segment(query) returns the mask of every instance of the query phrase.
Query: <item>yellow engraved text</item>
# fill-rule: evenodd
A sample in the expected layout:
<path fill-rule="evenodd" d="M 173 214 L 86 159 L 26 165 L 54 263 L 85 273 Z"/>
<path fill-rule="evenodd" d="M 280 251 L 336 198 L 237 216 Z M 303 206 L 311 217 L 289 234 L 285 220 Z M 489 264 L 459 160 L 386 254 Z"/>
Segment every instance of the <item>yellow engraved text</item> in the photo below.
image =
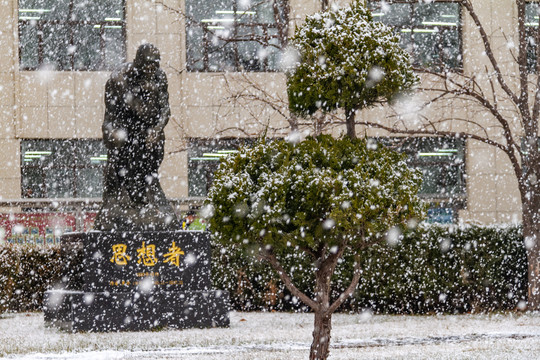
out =
<path fill-rule="evenodd" d="M 181 248 L 177 247 L 174 241 L 173 241 L 172 245 L 169 249 L 168 253 L 164 254 L 164 258 L 165 258 L 163 262 L 166 263 L 168 262 L 172 265 L 179 266 L 180 264 L 180 255 L 184 255 L 184 251 L 181 250 Z"/>
<path fill-rule="evenodd" d="M 112 246 L 113 254 L 112 258 L 109 260 L 117 265 L 127 265 L 127 262 L 132 259 L 131 258 L 130 256 L 126 254 L 127 246 L 124 244 L 116 244 Z"/>
<path fill-rule="evenodd" d="M 145 242 L 143 242 L 141 248 L 137 248 L 137 255 L 138 259 L 137 263 L 141 264 L 141 260 L 145 266 L 155 266 L 158 261 L 156 257 L 155 245 L 145 245 Z"/>

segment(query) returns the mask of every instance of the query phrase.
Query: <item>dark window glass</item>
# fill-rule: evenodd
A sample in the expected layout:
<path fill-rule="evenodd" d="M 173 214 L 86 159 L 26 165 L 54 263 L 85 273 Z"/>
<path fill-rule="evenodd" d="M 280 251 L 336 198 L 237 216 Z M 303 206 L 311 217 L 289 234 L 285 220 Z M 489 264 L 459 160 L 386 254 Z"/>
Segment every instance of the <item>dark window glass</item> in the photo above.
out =
<path fill-rule="evenodd" d="M 22 197 L 27 198 L 31 197 L 38 198 L 62 198 L 71 197 L 75 198 L 94 197 L 101 197 L 102 189 L 103 173 L 107 157 L 107 152 L 101 140 L 22 140 L 21 145 Z"/>
<path fill-rule="evenodd" d="M 458 2 L 434 1 L 429 2 L 407 1 L 394 1 L 390 2 L 370 1 L 369 5 L 375 19 L 393 27 L 400 36 L 401 46 L 411 54 L 415 65 L 427 69 L 439 71 L 443 69 L 454 69 L 462 67 L 461 20 L 461 10 Z"/>
<path fill-rule="evenodd" d="M 19 46 L 20 66 L 21 70 L 34 70 L 44 66 L 57 70 L 111 70 L 125 60 L 125 29 L 124 0 L 102 0 L 98 1 L 82 0 L 19 0 Z"/>
<path fill-rule="evenodd" d="M 279 70 L 278 54 L 285 44 L 287 35 L 288 7 L 286 0 L 255 1 L 227 0 L 214 0 L 202 2 L 193 0 L 186 0 L 186 16 L 187 68 L 191 71 L 209 71 L 213 72 L 232 71 L 274 71 Z"/>
<path fill-rule="evenodd" d="M 539 22 L 540 7 L 540 3 L 536 2 L 528 2 L 525 6 L 525 25 L 527 37 L 527 64 L 529 72 L 536 72 L 537 44 L 536 38 L 536 34 L 538 30 Z"/>
<path fill-rule="evenodd" d="M 424 178 L 420 194 L 426 198 L 441 199 L 461 198 L 465 195 L 464 168 L 465 164 L 464 159 L 464 141 L 459 139 L 440 137 L 414 137 L 412 138 L 381 138 L 380 142 L 408 155 L 408 162 L 410 166 L 421 170 Z"/>
<path fill-rule="evenodd" d="M 423 184 L 418 194 L 432 204 L 428 212 L 428 221 L 445 222 L 453 222 L 457 216 L 457 209 L 462 208 L 465 202 L 466 196 L 465 171 L 465 141 L 460 139 L 441 137 L 414 137 L 412 138 L 379 138 L 378 141 L 383 144 L 408 155 L 408 163 L 411 167 L 420 169 L 423 175 Z"/>
<path fill-rule="evenodd" d="M 251 143 L 252 139 L 238 139 L 192 139 L 189 144 L 188 153 L 188 196 L 206 196 L 209 189 L 213 181 L 214 173 L 218 168 L 221 158 L 235 152 L 242 145 Z"/>

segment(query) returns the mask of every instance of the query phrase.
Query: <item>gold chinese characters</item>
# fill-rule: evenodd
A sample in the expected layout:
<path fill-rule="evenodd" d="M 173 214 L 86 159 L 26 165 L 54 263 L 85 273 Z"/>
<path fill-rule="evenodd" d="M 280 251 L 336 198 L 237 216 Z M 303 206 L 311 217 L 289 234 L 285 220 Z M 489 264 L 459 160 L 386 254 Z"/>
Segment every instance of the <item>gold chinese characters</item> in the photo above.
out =
<path fill-rule="evenodd" d="M 158 257 L 156 253 L 156 248 L 154 244 L 147 244 L 143 241 L 140 247 L 136 249 L 137 259 L 137 263 L 152 267 L 156 265 L 159 261 Z M 112 245 L 112 257 L 110 258 L 110 262 L 122 266 L 127 265 L 131 258 L 128 254 L 128 249 L 127 245 L 121 243 Z M 183 250 L 173 241 L 171 247 L 169 247 L 168 252 L 163 255 L 163 263 L 168 263 L 174 266 L 180 266 L 180 256 L 185 254 Z"/>

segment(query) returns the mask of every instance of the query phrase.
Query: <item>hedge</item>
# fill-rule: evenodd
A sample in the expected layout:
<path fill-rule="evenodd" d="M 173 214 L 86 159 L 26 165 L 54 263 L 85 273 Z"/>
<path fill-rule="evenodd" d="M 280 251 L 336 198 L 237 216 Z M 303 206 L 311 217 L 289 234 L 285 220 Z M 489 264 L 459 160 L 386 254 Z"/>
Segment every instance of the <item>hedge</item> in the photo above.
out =
<path fill-rule="evenodd" d="M 14 244 L 2 244 L 0 247 L 0 313 L 8 310 L 17 312 L 28 311 L 33 311 L 41 309 L 43 301 L 43 295 L 46 289 L 54 284 L 52 282 L 59 279 L 62 264 L 59 246 L 16 245 Z"/>
<path fill-rule="evenodd" d="M 367 249 L 362 258 L 362 279 L 353 297 L 342 307 L 342 311 L 357 311 L 368 308 L 378 313 L 405 313 L 412 314 L 440 312 L 451 313 L 508 310 L 514 309 L 520 305 L 520 301 L 526 301 L 527 279 L 527 265 L 520 227 L 480 227 L 426 226 L 402 235 L 399 242 L 393 245 L 383 244 Z M 278 276 L 264 263 L 256 258 L 256 249 L 241 251 L 232 247 L 226 248 L 215 245 L 213 249 L 213 269 L 212 273 L 214 288 L 229 290 L 233 309 L 246 311 L 259 310 L 305 310 L 304 306 L 288 293 Z M 0 313 L 6 311 L 31 311 L 40 310 L 44 291 L 58 280 L 63 266 L 59 246 L 42 247 L 26 245 L 2 244 L 0 248 Z M 292 248 L 279 254 L 285 266 L 290 271 L 295 282 L 305 291 L 313 286 L 312 264 Z M 336 295 L 346 287 L 352 271 L 351 261 L 345 261 L 340 264 L 334 282 Z"/>
<path fill-rule="evenodd" d="M 411 314 L 439 312 L 455 313 L 503 310 L 510 310 L 522 305 L 521 301 L 526 301 L 527 287 L 527 263 L 520 227 L 440 226 L 426 226 L 402 235 L 399 242 L 393 246 L 382 244 L 366 250 L 362 258 L 362 279 L 353 297 L 342 307 L 342 311 L 356 311 L 368 308 L 379 313 L 406 313 Z M 275 273 L 255 257 L 256 249 L 243 253 L 231 247 L 215 249 L 213 271 L 215 288 L 229 290 L 234 308 L 240 310 L 290 310 L 304 308 L 288 292 Z M 292 249 L 279 255 L 301 290 L 312 288 L 313 280 L 312 264 Z M 352 256 L 341 264 L 333 281 L 336 296 L 347 286 L 352 273 Z"/>

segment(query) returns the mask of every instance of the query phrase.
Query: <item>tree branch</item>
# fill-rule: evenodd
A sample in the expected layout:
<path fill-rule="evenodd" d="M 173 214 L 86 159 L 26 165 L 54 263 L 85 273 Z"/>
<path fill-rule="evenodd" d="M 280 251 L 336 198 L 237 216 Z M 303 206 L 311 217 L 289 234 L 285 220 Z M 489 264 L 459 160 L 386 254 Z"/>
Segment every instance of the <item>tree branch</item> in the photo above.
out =
<path fill-rule="evenodd" d="M 502 75 L 500 68 L 492 50 L 490 41 L 488 36 L 470 0 L 463 0 L 463 4 L 466 9 L 480 32 L 481 38 L 489 60 L 495 71 L 497 78 L 498 82 L 507 95 L 517 104 L 520 104 L 520 99 L 510 88 L 507 84 Z"/>
<path fill-rule="evenodd" d="M 353 277 L 350 284 L 346 290 L 331 304 L 327 311 L 327 315 L 329 315 L 336 311 L 346 300 L 346 299 L 352 295 L 357 286 L 359 282 L 361 277 L 360 256 L 356 255 L 355 258 L 355 262 L 354 266 Z"/>
<path fill-rule="evenodd" d="M 283 268 L 274 254 L 270 251 L 261 248 L 260 255 L 263 259 L 267 261 L 278 274 L 281 280 L 282 280 L 293 296 L 295 296 L 301 300 L 305 304 L 310 307 L 313 311 L 317 311 L 320 306 L 312 299 L 297 288 L 288 274 Z"/>

